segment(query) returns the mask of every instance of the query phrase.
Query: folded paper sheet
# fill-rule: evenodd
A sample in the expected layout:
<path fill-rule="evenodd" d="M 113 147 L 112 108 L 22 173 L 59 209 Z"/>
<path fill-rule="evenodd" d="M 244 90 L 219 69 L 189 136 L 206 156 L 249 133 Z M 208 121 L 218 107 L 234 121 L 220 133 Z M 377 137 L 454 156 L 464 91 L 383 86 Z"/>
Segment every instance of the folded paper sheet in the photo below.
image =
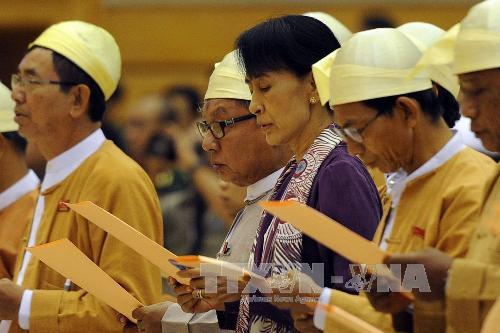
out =
<path fill-rule="evenodd" d="M 265 278 L 244 268 L 244 267 L 231 263 L 213 258 L 203 256 L 191 255 L 179 256 L 175 259 L 176 265 L 181 265 L 187 268 L 199 268 L 202 275 L 207 276 L 222 276 L 232 280 L 237 280 L 241 277 L 246 276 L 251 278 L 250 281 L 254 286 L 262 290 L 268 289 L 269 287 Z"/>
<path fill-rule="evenodd" d="M 170 259 L 176 259 L 177 256 L 118 218 L 100 207 L 89 201 L 85 201 L 74 204 L 66 204 L 70 209 L 81 215 L 99 227 L 127 245 L 159 268 L 169 276 L 175 276 L 178 269 L 170 263 Z M 189 279 L 185 279 L 179 278 L 179 282 L 183 284 L 189 284 Z"/>
<path fill-rule="evenodd" d="M 355 263 L 364 264 L 381 264 L 386 254 L 374 243 L 364 238 L 330 218 L 314 209 L 296 201 L 277 201 L 275 202 L 261 202 L 260 205 L 266 210 L 300 230 L 310 237 Z"/>
<path fill-rule="evenodd" d="M 382 331 L 359 318 L 353 315 L 339 307 L 331 305 L 326 305 L 322 304 L 318 305 L 309 303 L 308 306 L 314 311 L 315 307 L 318 306 L 324 311 L 331 320 L 335 322 L 340 326 L 345 327 L 346 330 L 350 332 L 363 333 L 383 333 Z"/>
<path fill-rule="evenodd" d="M 355 263 L 371 265 L 383 264 L 383 261 L 387 254 L 383 251 L 374 243 L 364 238 L 332 219 L 312 208 L 296 201 L 269 201 L 259 203 L 263 208 L 271 213 L 302 231 L 305 234 L 351 261 Z M 376 267 L 376 274 L 380 276 L 389 275 L 393 275 L 385 265 L 380 265 Z M 402 292 L 397 293 L 396 298 L 400 296 L 408 300 L 412 301 L 414 298 L 411 292 L 407 291 L 402 288 Z"/>
<path fill-rule="evenodd" d="M 130 294 L 67 239 L 63 239 L 56 241 L 33 247 L 27 248 L 30 253 L 51 268 L 70 280 L 74 283 L 131 320 L 131 321 L 136 322 L 132 317 L 132 311 L 142 305 L 139 301 Z"/>

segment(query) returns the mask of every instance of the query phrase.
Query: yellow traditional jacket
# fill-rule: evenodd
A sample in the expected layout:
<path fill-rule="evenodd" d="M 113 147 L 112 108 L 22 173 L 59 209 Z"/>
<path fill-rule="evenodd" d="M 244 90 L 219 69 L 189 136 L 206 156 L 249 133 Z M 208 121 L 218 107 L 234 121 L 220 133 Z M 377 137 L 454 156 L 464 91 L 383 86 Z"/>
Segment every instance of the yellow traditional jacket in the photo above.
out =
<path fill-rule="evenodd" d="M 500 300 L 497 299 L 497 300 L 494 305 L 489 312 L 487 316 L 481 329 L 481 333 L 497 333 L 498 329 L 498 323 L 500 323 Z"/>
<path fill-rule="evenodd" d="M 452 333 L 458 332 L 463 333 L 479 332 L 482 324 L 495 301 L 500 295 L 500 167 L 500 163 L 497 167 L 497 171 L 486 190 L 486 199 L 480 223 L 472 238 L 466 258 L 454 260 L 449 273 L 446 291 L 447 311 L 447 332 Z M 496 321 L 496 331 L 500 331 L 500 321 Z"/>
<path fill-rule="evenodd" d="M 488 157 L 469 148 L 464 148 L 439 167 L 408 182 L 402 194 L 397 208 L 392 231 L 387 241 L 388 245 L 386 252 L 391 253 L 406 253 L 421 250 L 427 247 L 434 247 L 454 257 L 461 257 L 465 256 L 470 238 L 478 223 L 483 202 L 484 187 L 490 177 L 495 171 L 495 163 Z M 371 305 L 365 295 L 350 295 L 337 290 L 331 290 L 330 304 L 338 306 L 386 332 L 393 332 L 392 315 L 378 312 Z M 444 302 L 427 302 L 415 301 L 413 305 L 414 329 L 415 333 L 445 332 L 445 309 Z M 374 237 L 374 242 L 380 243 L 390 212 L 391 200 L 388 195 L 382 194 L 384 213 Z M 325 332 L 349 332 L 345 329 L 341 330 L 332 320 L 326 319 Z"/>
<path fill-rule="evenodd" d="M 38 188 L 26 194 L 7 207 L 0 211 L 0 278 L 6 278 L 13 279 L 15 266 L 17 255 L 19 250 L 20 242 L 26 231 L 27 226 L 30 222 L 32 220 L 37 198 L 39 193 Z"/>
<path fill-rule="evenodd" d="M 45 196 L 45 207 L 35 244 L 41 244 L 63 238 L 67 238 L 117 282 L 144 304 L 151 304 L 159 300 L 161 292 L 161 276 L 158 269 L 123 243 L 82 217 L 60 205 L 62 201 L 74 203 L 89 200 L 102 207 L 158 243 L 162 244 L 162 222 L 158 199 L 153 185 L 143 170 L 110 141 L 106 141 L 97 151 L 90 156 L 72 173 L 60 183 L 48 189 L 41 194 Z M 63 291 L 65 278 L 33 257 L 28 264 L 22 287 L 34 290 L 31 307 L 30 320 L 30 333 L 69 332 L 123 332 L 123 325 L 117 321 L 117 312 L 74 284 L 70 292 Z M 16 320 L 12 322 L 10 332 L 21 332 Z M 16 279 L 23 259 L 23 255 L 19 255 L 16 265 Z M 29 229 L 20 246 L 25 247 L 29 237 Z"/>

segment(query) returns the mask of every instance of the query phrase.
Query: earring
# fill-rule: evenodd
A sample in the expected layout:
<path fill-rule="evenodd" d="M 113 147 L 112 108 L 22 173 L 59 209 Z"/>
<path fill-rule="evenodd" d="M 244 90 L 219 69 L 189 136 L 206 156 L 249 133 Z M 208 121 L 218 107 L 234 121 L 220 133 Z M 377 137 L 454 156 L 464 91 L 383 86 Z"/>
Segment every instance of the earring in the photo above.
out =
<path fill-rule="evenodd" d="M 310 101 L 309 99 L 310 104 L 316 104 L 317 102 L 317 98 L 314 96 L 310 97 Z"/>

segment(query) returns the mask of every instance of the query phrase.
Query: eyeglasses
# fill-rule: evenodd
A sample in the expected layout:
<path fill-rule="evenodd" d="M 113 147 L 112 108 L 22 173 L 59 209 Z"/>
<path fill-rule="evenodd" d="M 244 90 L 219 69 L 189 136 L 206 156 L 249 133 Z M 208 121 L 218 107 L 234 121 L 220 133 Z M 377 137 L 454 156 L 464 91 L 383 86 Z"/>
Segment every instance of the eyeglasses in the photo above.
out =
<path fill-rule="evenodd" d="M 250 114 L 244 116 L 233 118 L 226 120 L 215 122 L 209 124 L 205 121 L 199 122 L 196 123 L 199 132 L 202 138 L 205 138 L 210 131 L 215 138 L 220 139 L 224 137 L 225 133 L 224 128 L 231 126 L 239 122 L 254 118 L 256 115 Z"/>
<path fill-rule="evenodd" d="M 31 78 L 24 77 L 19 74 L 12 74 L 11 79 L 11 88 L 13 89 L 19 87 L 26 87 L 32 85 L 52 84 L 65 85 L 77 85 L 80 83 L 74 82 L 64 81 L 46 80 Z"/>
<path fill-rule="evenodd" d="M 337 126 L 333 127 L 333 129 L 334 133 L 341 137 L 344 141 L 348 138 L 358 143 L 363 143 L 363 139 L 362 134 L 382 113 L 377 113 L 374 117 L 367 122 L 364 127 L 358 129 L 351 127 L 342 128 Z"/>

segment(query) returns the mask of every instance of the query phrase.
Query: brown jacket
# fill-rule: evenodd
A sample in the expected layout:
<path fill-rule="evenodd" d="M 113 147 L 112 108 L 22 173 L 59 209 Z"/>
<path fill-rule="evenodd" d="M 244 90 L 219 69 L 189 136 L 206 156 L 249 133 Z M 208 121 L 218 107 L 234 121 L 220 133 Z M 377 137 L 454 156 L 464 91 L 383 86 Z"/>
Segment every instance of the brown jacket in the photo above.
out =
<path fill-rule="evenodd" d="M 110 141 L 106 141 L 98 150 L 83 162 L 81 166 L 60 183 L 42 193 L 45 197 L 45 207 L 35 244 L 41 244 L 66 237 L 117 282 L 144 304 L 152 304 L 158 300 L 161 292 L 161 277 L 158 269 L 123 243 L 108 234 L 82 217 L 60 205 L 61 201 L 77 202 L 89 200 L 109 211 L 148 237 L 162 244 L 162 222 L 158 200 L 154 187 L 145 172 Z M 116 312 L 99 300 L 77 286 L 73 286 L 70 292 L 62 291 L 66 279 L 33 257 L 27 267 L 22 287 L 34 290 L 32 301 L 30 319 L 30 333 L 61 332 L 122 332 L 124 326 L 118 322 Z M 17 321 L 13 321 L 10 332 L 18 332 L 22 331 L 17 325 Z M 16 265 L 16 274 L 18 273 L 23 259 L 21 254 Z M 28 237 L 26 235 L 21 246 L 25 248 Z"/>

